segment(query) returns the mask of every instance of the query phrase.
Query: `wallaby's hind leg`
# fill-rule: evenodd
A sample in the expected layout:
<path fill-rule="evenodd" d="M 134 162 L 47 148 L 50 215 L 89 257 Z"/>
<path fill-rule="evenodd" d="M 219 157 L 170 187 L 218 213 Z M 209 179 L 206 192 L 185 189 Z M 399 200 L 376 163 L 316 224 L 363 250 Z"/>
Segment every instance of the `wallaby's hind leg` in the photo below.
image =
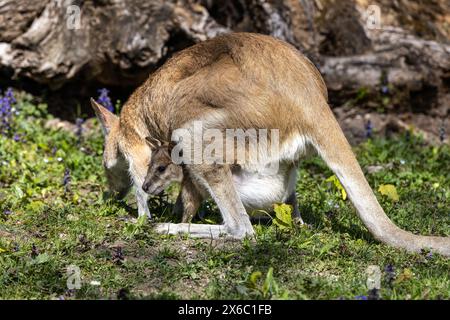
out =
<path fill-rule="evenodd" d="M 301 216 L 301 214 L 298 207 L 298 203 L 296 195 L 296 193 L 295 191 L 287 198 L 286 203 L 287 204 L 291 205 L 293 207 L 293 211 L 292 213 L 294 221 L 302 225 L 304 224 L 304 222 Z"/>
<path fill-rule="evenodd" d="M 218 206 L 223 219 L 223 226 L 199 224 L 194 225 L 186 224 L 180 224 L 176 225 L 170 224 L 158 225 L 155 229 L 159 232 L 167 232 L 171 234 L 178 233 L 188 233 L 194 237 L 211 237 L 216 238 L 222 234 L 237 239 L 241 239 L 247 236 L 252 236 L 254 233 L 249 217 L 235 188 L 233 183 L 231 171 L 228 165 L 191 165 L 188 169 L 192 179 L 208 191 Z"/>
<path fill-rule="evenodd" d="M 181 218 L 181 223 L 190 223 L 198 210 L 200 206 L 202 201 L 202 197 L 193 183 L 191 179 L 187 173 L 185 173 L 181 185 L 181 190 L 176 201 L 173 211 L 173 214 Z"/>
<path fill-rule="evenodd" d="M 192 166 L 189 169 L 193 176 L 193 178 L 207 190 L 218 206 L 222 216 L 225 229 L 232 237 L 239 238 L 243 238 L 246 236 L 252 236 L 254 233 L 249 217 L 235 188 L 230 167 L 227 165 L 201 165 L 199 166 Z"/>

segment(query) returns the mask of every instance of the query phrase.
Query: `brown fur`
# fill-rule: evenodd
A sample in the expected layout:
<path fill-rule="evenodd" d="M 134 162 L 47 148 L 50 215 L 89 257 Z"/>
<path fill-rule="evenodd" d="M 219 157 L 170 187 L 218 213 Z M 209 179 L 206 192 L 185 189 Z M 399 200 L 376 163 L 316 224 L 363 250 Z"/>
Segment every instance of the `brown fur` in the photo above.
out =
<path fill-rule="evenodd" d="M 289 147 L 297 139 L 303 139 L 307 145 L 313 146 L 342 182 L 357 210 L 359 216 L 372 234 L 382 242 L 412 251 L 419 251 L 423 248 L 430 248 L 445 255 L 450 255 L 450 238 L 420 236 L 401 230 L 392 223 L 379 205 L 327 103 L 327 92 L 323 79 L 310 61 L 288 44 L 264 35 L 239 33 L 221 36 L 198 44 L 178 53 L 148 79 L 141 87 L 137 89 L 126 103 L 119 119 L 110 115 L 104 108 L 93 102 L 93 106 L 107 133 L 104 157 L 108 175 L 116 177 L 109 180 L 112 189 L 121 192 L 129 180 L 123 173 L 123 164 L 128 163 L 130 175 L 136 188 L 140 214 L 149 214 L 145 201 L 147 197 L 141 188 L 152 152 L 144 139 L 148 136 L 169 140 L 173 130 L 187 126 L 195 120 L 203 120 L 206 127 L 224 130 L 228 128 L 277 128 L 280 132 L 280 143 Z M 201 165 L 186 165 L 189 182 L 208 191 L 220 209 L 224 222 L 223 226 L 173 224 L 159 225 L 156 230 L 172 233 L 187 232 L 202 237 L 210 235 L 215 237 L 224 232 L 237 238 L 253 234 L 253 230 L 235 186 L 230 167 L 226 165 Z M 183 201 L 183 189 L 179 201 Z"/>

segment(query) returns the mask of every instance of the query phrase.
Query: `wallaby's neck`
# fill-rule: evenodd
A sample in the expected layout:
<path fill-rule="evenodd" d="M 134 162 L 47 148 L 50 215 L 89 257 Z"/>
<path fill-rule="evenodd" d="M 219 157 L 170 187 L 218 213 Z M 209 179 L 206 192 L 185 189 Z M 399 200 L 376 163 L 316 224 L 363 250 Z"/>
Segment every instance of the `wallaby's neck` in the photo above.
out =
<path fill-rule="evenodd" d="M 123 107 L 120 117 L 120 124 L 122 133 L 126 135 L 133 134 L 139 136 L 140 139 L 144 139 L 148 136 L 164 140 L 169 133 L 167 117 L 158 110 L 161 110 L 158 99 L 153 98 L 150 91 L 149 93 L 150 85 L 146 83 L 136 90 Z"/>

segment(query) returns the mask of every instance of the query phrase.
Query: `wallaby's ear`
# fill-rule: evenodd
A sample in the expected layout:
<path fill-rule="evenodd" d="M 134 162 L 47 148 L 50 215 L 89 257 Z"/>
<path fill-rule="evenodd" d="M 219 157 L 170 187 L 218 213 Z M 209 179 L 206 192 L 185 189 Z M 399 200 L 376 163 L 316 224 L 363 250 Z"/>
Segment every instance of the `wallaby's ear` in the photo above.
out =
<path fill-rule="evenodd" d="M 148 144 L 153 151 L 155 149 L 162 146 L 162 142 L 159 140 L 155 138 L 148 136 L 145 138 Z"/>
<path fill-rule="evenodd" d="M 111 127 L 119 121 L 119 117 L 118 117 L 104 107 L 93 99 L 92 97 L 90 100 L 92 106 L 101 125 L 105 136 L 109 133 Z"/>

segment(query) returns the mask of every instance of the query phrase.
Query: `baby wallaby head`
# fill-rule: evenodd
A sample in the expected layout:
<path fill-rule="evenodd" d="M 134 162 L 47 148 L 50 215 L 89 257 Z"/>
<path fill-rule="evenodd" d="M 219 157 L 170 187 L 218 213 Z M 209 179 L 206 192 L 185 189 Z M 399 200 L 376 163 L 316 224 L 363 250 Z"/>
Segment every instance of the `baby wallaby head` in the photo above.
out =
<path fill-rule="evenodd" d="M 146 139 L 152 151 L 151 159 L 142 188 L 146 193 L 154 195 L 159 194 L 173 182 L 181 182 L 183 177 L 182 166 L 174 163 L 171 158 L 171 145 L 168 143 L 163 143 L 157 139 L 148 137 Z"/>

